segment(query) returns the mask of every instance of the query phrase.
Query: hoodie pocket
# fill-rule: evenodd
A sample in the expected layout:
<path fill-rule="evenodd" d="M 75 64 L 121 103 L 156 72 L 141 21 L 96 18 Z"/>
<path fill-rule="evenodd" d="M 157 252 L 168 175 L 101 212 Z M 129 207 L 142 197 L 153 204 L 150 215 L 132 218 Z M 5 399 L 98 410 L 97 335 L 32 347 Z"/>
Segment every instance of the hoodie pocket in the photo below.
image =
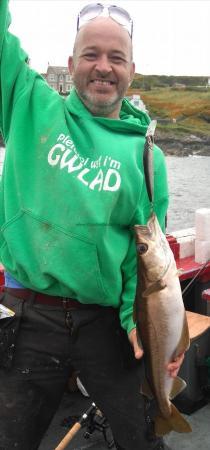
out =
<path fill-rule="evenodd" d="M 71 232 L 47 221 L 43 218 L 34 214 L 27 210 L 23 210 L 14 217 L 2 227 L 2 231 L 4 239 L 4 243 L 1 249 L 1 260 L 9 272 L 20 281 L 24 285 L 51 294 L 77 298 L 85 302 L 96 302 L 105 298 L 105 293 L 102 282 L 99 264 L 96 244 L 87 238 Z"/>

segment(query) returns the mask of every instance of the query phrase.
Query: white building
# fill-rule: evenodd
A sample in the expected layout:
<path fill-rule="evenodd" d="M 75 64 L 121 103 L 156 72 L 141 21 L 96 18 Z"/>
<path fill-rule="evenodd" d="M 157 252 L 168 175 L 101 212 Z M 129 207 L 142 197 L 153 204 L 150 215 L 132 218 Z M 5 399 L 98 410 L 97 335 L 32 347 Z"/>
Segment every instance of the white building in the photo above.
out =
<path fill-rule="evenodd" d="M 130 100 L 130 101 L 133 105 L 134 106 L 140 110 L 147 113 L 149 111 L 146 108 L 146 107 L 143 101 L 141 100 L 140 95 L 134 94 L 136 95 L 132 95 L 129 100 Z"/>

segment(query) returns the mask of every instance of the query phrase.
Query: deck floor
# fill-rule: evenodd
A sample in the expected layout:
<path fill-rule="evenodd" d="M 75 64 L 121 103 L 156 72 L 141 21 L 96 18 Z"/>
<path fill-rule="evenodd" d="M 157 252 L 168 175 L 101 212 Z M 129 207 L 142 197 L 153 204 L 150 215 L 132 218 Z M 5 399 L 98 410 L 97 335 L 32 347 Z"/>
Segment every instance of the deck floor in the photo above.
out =
<path fill-rule="evenodd" d="M 209 429 L 210 425 L 210 403 L 194 413 L 186 416 L 187 419 L 191 424 L 193 432 L 189 434 L 180 434 L 172 432 L 167 436 L 166 441 L 172 450 L 207 450 L 210 446 L 210 434 Z M 79 392 L 69 394 L 65 394 L 59 409 L 46 434 L 38 450 L 54 450 L 55 448 L 67 432 L 68 430 L 60 425 L 62 420 L 70 415 L 80 415 L 91 405 L 91 400 L 82 396 Z M 84 431 L 83 428 L 66 448 L 68 450 L 107 450 L 107 446 L 101 433 L 96 431 L 88 440 L 83 437 Z"/>

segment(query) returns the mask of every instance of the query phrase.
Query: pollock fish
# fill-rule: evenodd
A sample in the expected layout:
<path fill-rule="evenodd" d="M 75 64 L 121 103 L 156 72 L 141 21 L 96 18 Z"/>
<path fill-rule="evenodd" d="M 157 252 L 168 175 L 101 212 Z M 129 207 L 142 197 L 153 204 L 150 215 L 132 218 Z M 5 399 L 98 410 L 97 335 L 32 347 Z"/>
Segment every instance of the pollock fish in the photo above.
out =
<path fill-rule="evenodd" d="M 147 225 L 134 225 L 137 254 L 137 287 L 134 308 L 134 319 L 137 329 L 137 336 L 144 349 L 145 367 L 145 380 L 141 387 L 141 393 L 149 398 L 155 398 L 157 407 L 157 415 L 155 419 L 155 432 L 157 436 L 162 436 L 173 430 L 179 432 L 192 432 L 190 425 L 170 400 L 176 397 L 186 386 L 186 382 L 179 377 L 174 378 L 170 377 L 166 369 L 167 364 L 189 348 L 190 343 L 189 332 L 176 263 L 166 237 L 162 231 L 155 213 L 153 211 Z M 148 170 L 148 179 L 150 183 L 150 193 L 152 197 L 151 173 L 151 163 Z M 151 151 L 151 139 L 147 144 L 148 156 Z"/>

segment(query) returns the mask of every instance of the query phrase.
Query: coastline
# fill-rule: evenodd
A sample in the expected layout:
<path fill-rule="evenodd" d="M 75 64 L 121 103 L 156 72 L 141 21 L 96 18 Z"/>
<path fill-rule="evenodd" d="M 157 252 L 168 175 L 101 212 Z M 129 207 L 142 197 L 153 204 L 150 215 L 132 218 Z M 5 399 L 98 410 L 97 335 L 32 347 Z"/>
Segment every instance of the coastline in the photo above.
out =
<path fill-rule="evenodd" d="M 163 151 L 166 156 L 186 157 L 187 156 L 210 156 L 210 136 L 204 136 L 192 134 L 185 134 L 181 135 L 166 131 L 157 129 L 155 136 L 156 136 L 155 142 Z"/>

